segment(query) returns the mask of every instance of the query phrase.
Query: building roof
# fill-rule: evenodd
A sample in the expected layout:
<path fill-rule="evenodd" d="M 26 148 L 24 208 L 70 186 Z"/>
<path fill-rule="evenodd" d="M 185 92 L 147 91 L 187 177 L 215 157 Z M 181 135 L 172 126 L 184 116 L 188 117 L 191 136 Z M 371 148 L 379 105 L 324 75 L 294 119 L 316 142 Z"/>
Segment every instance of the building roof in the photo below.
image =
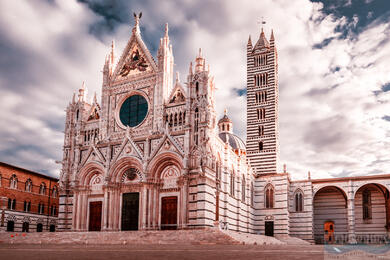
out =
<path fill-rule="evenodd" d="M 31 174 L 44 178 L 52 180 L 58 182 L 59 180 L 58 178 L 52 177 L 45 174 L 36 172 L 23 168 L 13 165 L 4 162 L 0 162 L 0 166 L 3 166 L 13 168 L 13 169 L 25 172 L 29 174 Z"/>
<path fill-rule="evenodd" d="M 246 148 L 245 144 L 239 137 L 232 133 L 226 132 L 221 132 L 220 134 L 219 132 L 219 137 L 224 143 L 228 142 L 230 146 L 234 149 L 246 150 Z"/>

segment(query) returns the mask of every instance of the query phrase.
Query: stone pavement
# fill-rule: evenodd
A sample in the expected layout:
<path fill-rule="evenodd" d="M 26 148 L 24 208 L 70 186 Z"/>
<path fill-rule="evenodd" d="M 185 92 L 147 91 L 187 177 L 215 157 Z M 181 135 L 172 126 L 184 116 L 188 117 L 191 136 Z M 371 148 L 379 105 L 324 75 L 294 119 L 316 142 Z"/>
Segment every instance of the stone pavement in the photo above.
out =
<path fill-rule="evenodd" d="M 269 259 L 273 260 L 288 259 L 306 260 L 320 259 L 324 259 L 324 251 L 322 246 L 305 246 L 299 247 L 288 245 L 269 245 L 265 246 L 231 245 L 177 245 L 173 244 L 157 245 L 135 245 L 131 244 L 127 245 L 70 245 L 66 244 L 54 245 L 10 245 L 0 244 L 0 259 L 24 260 L 61 259 L 71 260 L 88 259 L 92 259 L 96 260 L 105 259 L 113 260 L 120 259 L 134 259 L 141 260 L 145 259 L 150 260 L 158 259 L 181 260 L 185 259 L 208 260 L 234 260 L 243 259 L 247 260 L 252 259 Z"/>

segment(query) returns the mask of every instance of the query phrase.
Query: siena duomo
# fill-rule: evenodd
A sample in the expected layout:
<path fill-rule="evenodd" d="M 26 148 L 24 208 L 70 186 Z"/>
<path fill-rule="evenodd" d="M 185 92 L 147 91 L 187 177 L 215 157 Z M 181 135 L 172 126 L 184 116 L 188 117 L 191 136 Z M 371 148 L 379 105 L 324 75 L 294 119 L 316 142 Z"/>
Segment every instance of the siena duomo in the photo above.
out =
<path fill-rule="evenodd" d="M 278 138 L 278 82 L 277 41 L 272 33 L 268 39 L 262 30 L 253 43 L 250 36 L 247 45 L 247 132 L 246 143 L 233 133 L 233 123 L 226 113 L 218 120 L 215 108 L 215 83 L 204 56 L 200 49 L 194 61 L 190 62 L 186 81 L 182 83 L 178 78 L 174 79 L 174 58 L 166 24 L 155 59 L 142 40 L 139 23 L 141 17 L 134 14 L 135 22 L 129 41 L 115 65 L 114 43 L 106 58 L 103 69 L 103 79 L 100 103 L 95 96 L 91 103 L 86 101 L 86 92 L 84 84 L 67 107 L 62 167 L 60 183 L 59 231 L 102 231 L 184 229 L 213 227 L 256 234 L 281 236 L 288 235 L 311 241 L 342 239 L 350 242 L 359 241 L 363 235 L 384 236 L 390 229 L 390 175 L 383 175 L 322 179 L 311 179 L 309 174 L 306 180 L 292 181 L 285 170 L 278 172 L 279 143 Z"/>

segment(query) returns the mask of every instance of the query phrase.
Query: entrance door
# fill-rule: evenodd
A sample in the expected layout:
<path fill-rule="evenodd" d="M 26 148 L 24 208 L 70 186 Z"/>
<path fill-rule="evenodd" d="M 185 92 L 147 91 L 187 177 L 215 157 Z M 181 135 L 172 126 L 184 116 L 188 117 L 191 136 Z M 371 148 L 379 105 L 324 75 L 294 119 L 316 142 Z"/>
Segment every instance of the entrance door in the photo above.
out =
<path fill-rule="evenodd" d="M 164 197 L 162 198 L 161 209 L 161 229 L 164 230 L 170 230 L 177 229 L 177 196 L 172 196 L 170 197 Z"/>
<path fill-rule="evenodd" d="M 43 224 L 42 223 L 38 223 L 37 226 L 37 232 L 42 232 L 43 230 Z"/>
<path fill-rule="evenodd" d="M 125 193 L 123 194 L 122 207 L 122 214 L 121 229 L 124 230 L 138 230 L 139 205 L 139 193 Z"/>
<path fill-rule="evenodd" d="M 89 221 L 89 231 L 100 231 L 101 229 L 102 210 L 102 202 L 100 201 L 96 201 L 94 202 L 90 202 Z"/>
<path fill-rule="evenodd" d="M 265 235 L 268 236 L 273 236 L 274 234 L 274 222 L 272 221 L 265 221 Z"/>
<path fill-rule="evenodd" d="M 328 221 L 324 223 L 324 235 L 325 243 L 334 243 L 334 222 L 332 221 Z"/>
<path fill-rule="evenodd" d="M 8 221 L 7 224 L 7 231 L 14 231 L 14 221 Z"/>

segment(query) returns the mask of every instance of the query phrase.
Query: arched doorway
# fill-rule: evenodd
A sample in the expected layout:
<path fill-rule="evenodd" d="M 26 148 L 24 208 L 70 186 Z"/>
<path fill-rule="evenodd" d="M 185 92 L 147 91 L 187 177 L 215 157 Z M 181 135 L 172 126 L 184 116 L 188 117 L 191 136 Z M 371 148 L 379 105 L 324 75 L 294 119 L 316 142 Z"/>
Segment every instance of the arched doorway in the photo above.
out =
<path fill-rule="evenodd" d="M 23 222 L 22 227 L 22 232 L 29 232 L 29 223 L 27 222 Z"/>
<path fill-rule="evenodd" d="M 38 223 L 37 226 L 37 232 L 43 232 L 43 224 L 42 223 Z"/>
<path fill-rule="evenodd" d="M 12 232 L 14 231 L 14 221 L 8 221 L 7 224 L 7 231 Z"/>
<path fill-rule="evenodd" d="M 389 225 L 389 191 L 383 185 L 370 183 L 372 184 L 366 184 L 360 187 L 356 192 L 354 198 L 354 204 L 355 232 L 357 243 L 376 243 L 378 238 L 380 241 L 387 232 Z"/>
<path fill-rule="evenodd" d="M 347 237 L 348 227 L 347 202 L 347 197 L 344 191 L 339 188 L 335 186 L 326 186 L 317 191 L 314 197 L 313 202 L 313 220 L 314 238 L 316 243 L 324 243 L 327 239 L 332 238 L 337 244 L 338 234 L 342 239 L 343 235 Z M 331 237 L 329 237 L 330 230 L 332 232 Z M 329 229 L 332 225 L 332 230 Z M 328 235 L 325 233 L 328 232 Z"/>

